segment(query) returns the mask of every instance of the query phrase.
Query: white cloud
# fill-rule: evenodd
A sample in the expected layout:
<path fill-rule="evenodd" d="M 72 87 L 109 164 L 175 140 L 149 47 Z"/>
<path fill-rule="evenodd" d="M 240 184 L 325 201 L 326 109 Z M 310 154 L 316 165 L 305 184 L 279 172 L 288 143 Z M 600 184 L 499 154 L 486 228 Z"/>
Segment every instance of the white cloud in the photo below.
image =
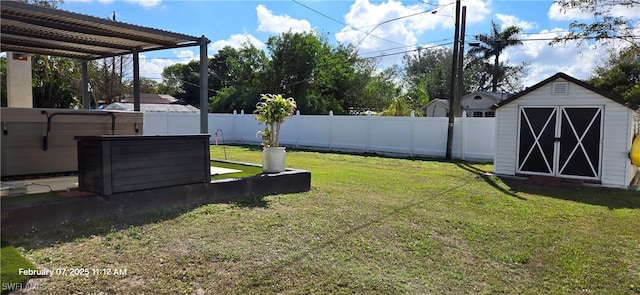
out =
<path fill-rule="evenodd" d="M 496 18 L 501 22 L 501 30 L 503 30 L 511 26 L 516 26 L 522 29 L 523 30 L 529 30 L 534 28 L 538 26 L 534 23 L 529 22 L 522 20 L 515 16 L 502 14 L 495 14 Z"/>
<path fill-rule="evenodd" d="M 160 82 L 162 80 L 161 75 L 165 67 L 171 66 L 171 65 L 179 63 L 187 63 L 194 60 L 199 60 L 199 55 L 196 55 L 193 51 L 189 50 L 173 50 L 164 52 L 172 52 L 175 58 L 148 58 L 144 55 L 140 53 L 140 77 L 144 77 L 146 78 L 153 79 Z"/>
<path fill-rule="evenodd" d="M 580 20 L 591 20 L 594 18 L 594 14 L 589 12 L 583 12 L 576 8 L 568 9 L 563 9 L 558 3 L 553 3 L 548 10 L 547 15 L 550 19 L 555 20 L 567 21 Z M 607 12 L 601 9 L 607 9 L 607 7 L 601 5 L 600 8 L 601 8 L 600 12 L 605 12 L 605 15 L 612 16 L 620 16 L 637 19 L 639 14 L 637 8 L 630 7 L 626 7 L 622 5 L 618 5 L 609 7 L 611 9 Z"/>
<path fill-rule="evenodd" d="M 427 31 L 433 31 L 437 29 L 449 29 L 453 31 L 454 23 L 455 5 L 448 0 L 439 0 L 440 4 L 436 7 L 422 3 L 406 5 L 398 0 L 390 0 L 383 2 L 372 2 L 368 0 L 356 0 L 351 6 L 349 11 L 344 17 L 345 22 L 348 26 L 335 34 L 336 40 L 342 43 L 350 43 L 358 46 L 361 54 L 372 53 L 392 53 L 404 50 L 410 50 L 412 46 L 416 46 L 420 36 Z M 464 0 L 462 4 L 467 6 L 467 11 L 473 11 L 473 13 L 467 13 L 467 23 L 476 23 L 485 19 L 490 12 L 487 6 L 489 2 L 484 2 L 480 0 Z M 384 66 L 400 62 L 401 55 L 397 55 L 380 61 Z"/>
<path fill-rule="evenodd" d="M 259 49 L 263 49 L 265 46 L 265 44 L 252 35 L 244 33 L 246 34 L 237 34 L 231 35 L 229 39 L 225 40 L 219 40 L 212 43 L 209 48 L 210 48 L 211 53 L 215 54 L 221 49 L 226 46 L 230 46 L 235 48 L 239 48 L 248 43 L 253 45 Z"/>
<path fill-rule="evenodd" d="M 310 31 L 311 29 L 311 24 L 307 20 L 303 20 L 295 19 L 287 15 L 275 15 L 263 5 L 261 4 L 256 7 L 258 21 L 259 23 L 258 27 L 258 31 L 273 33 L 281 33 L 289 31 L 295 32 Z"/>
<path fill-rule="evenodd" d="M 539 33 L 521 36 L 524 45 L 507 48 L 502 56 L 501 61 L 509 61 L 510 64 L 519 64 L 523 62 L 530 62 L 529 70 L 529 74 L 524 81 L 524 86 L 528 87 L 541 81 L 558 72 L 563 72 L 578 79 L 586 79 L 591 76 L 595 67 L 603 58 L 607 56 L 607 48 L 603 46 L 596 47 L 592 45 L 584 44 L 576 47 L 576 43 L 558 44 L 552 46 L 548 45 L 549 39 L 560 36 L 566 33 L 565 29 L 556 28 L 552 30 L 544 30 Z"/>
<path fill-rule="evenodd" d="M 137 4 L 144 7 L 148 8 L 157 6 L 163 1 L 161 0 L 128 0 L 126 1 L 135 4 Z"/>

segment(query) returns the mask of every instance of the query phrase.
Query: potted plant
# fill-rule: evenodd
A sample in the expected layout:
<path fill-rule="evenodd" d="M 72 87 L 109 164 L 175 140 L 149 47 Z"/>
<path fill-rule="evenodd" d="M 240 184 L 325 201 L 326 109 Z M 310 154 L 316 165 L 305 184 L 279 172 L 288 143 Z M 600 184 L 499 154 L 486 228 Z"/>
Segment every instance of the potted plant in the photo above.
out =
<path fill-rule="evenodd" d="M 286 118 L 294 114 L 296 107 L 296 102 L 292 97 L 284 98 L 279 94 L 262 94 L 260 100 L 256 105 L 256 109 L 254 112 L 256 120 L 266 125 L 264 130 L 259 132 L 262 139 L 263 153 L 263 172 L 272 173 L 285 171 L 285 148 L 279 146 L 279 138 L 281 125 Z"/>

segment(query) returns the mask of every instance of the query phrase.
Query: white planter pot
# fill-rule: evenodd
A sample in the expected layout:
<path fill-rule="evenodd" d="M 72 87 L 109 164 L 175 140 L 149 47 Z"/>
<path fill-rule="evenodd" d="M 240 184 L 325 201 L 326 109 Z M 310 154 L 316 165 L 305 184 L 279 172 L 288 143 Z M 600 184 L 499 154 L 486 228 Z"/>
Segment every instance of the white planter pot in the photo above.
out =
<path fill-rule="evenodd" d="M 263 148 L 263 172 L 268 173 L 274 173 L 281 172 L 285 170 L 285 156 L 286 154 L 285 147 L 274 147 L 270 148 Z"/>

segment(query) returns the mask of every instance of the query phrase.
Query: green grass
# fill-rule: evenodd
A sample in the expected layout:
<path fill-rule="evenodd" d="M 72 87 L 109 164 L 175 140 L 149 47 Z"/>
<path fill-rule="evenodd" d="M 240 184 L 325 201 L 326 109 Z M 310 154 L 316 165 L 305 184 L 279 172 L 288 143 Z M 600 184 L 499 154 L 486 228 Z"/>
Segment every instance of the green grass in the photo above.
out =
<path fill-rule="evenodd" d="M 241 178 L 254 176 L 262 174 L 262 168 L 258 166 L 252 166 L 226 162 L 211 160 L 211 166 L 238 170 L 242 171 L 237 173 L 232 173 L 217 175 L 212 175 L 212 180 L 215 180 L 231 178 Z"/>
<path fill-rule="evenodd" d="M 127 220 L 108 219 L 82 224 L 68 224 L 53 231 L 29 233 L 14 242 L 27 257 L 49 268 L 104 268 L 127 269 L 127 275 L 92 275 L 85 277 L 54 276 L 43 283 L 45 288 L 53 293 L 164 294 L 257 294 L 265 293 L 312 294 L 497 294 L 640 294 L 640 197 L 637 192 L 591 188 L 536 187 L 484 175 L 493 165 L 421 159 L 398 159 L 365 155 L 319 153 L 288 150 L 286 166 L 312 171 L 312 190 L 305 193 L 268 196 L 235 202 L 168 210 Z M 228 160 L 260 164 L 260 150 L 249 147 L 227 147 Z M 222 149 L 212 148 L 212 158 L 223 158 Z"/>
<path fill-rule="evenodd" d="M 19 269 L 25 269 L 38 270 L 32 263 L 27 260 L 12 246 L 3 242 L 0 249 L 0 280 L 2 283 L 2 294 L 8 293 L 9 289 L 8 286 L 15 284 L 25 284 L 30 277 L 31 276 L 19 274 Z"/>
<path fill-rule="evenodd" d="M 55 192 L 47 192 L 45 193 L 31 194 L 27 195 L 23 195 L 11 197 L 3 197 L 1 201 L 2 206 L 11 206 L 22 205 L 30 203 L 44 202 L 49 201 L 62 200 L 65 198 L 57 196 Z"/>

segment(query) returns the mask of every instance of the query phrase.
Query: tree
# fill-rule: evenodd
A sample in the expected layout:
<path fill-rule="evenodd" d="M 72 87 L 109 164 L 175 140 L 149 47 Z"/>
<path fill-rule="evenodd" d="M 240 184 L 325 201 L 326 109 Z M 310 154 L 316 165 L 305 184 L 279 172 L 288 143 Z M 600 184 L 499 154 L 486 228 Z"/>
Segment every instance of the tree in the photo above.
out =
<path fill-rule="evenodd" d="M 95 60 L 88 63 L 89 74 L 89 82 L 93 98 L 100 103 L 108 104 L 119 101 L 125 96 L 126 90 L 125 86 L 122 82 L 123 77 L 122 76 L 121 68 L 125 67 L 124 64 L 128 63 L 129 59 L 112 57 L 114 58 L 106 58 L 99 60 Z"/>
<path fill-rule="evenodd" d="M 595 68 L 594 74 L 587 82 L 605 91 L 618 95 L 631 103 L 640 104 L 640 47 L 629 47 L 618 54 L 612 53 L 607 61 L 602 65 Z"/>
<path fill-rule="evenodd" d="M 473 57 L 467 57 L 465 64 L 463 76 L 464 74 L 465 87 L 467 92 L 476 91 L 490 91 L 493 87 L 492 75 L 493 65 L 483 60 Z M 516 93 L 523 90 L 523 77 L 527 75 L 529 63 L 523 63 L 519 65 L 510 65 L 500 62 L 499 71 L 502 78 L 499 84 L 499 88 L 503 91 L 509 93 Z"/>
<path fill-rule="evenodd" d="M 50 56 L 37 55 L 32 58 L 32 74 L 33 96 L 33 103 L 34 107 L 50 108 L 70 108 L 79 105 L 80 101 L 78 93 L 81 93 L 80 80 L 80 62 L 74 59 Z"/>
<path fill-rule="evenodd" d="M 408 93 L 421 93 L 425 88 L 429 98 L 440 98 L 449 97 L 451 78 L 451 65 L 453 61 L 453 53 L 451 48 L 434 48 L 418 50 L 417 56 L 408 54 L 402 57 L 405 68 Z"/>
<path fill-rule="evenodd" d="M 320 59 L 318 57 L 326 40 L 322 40 L 317 33 L 307 33 L 309 32 L 295 33 L 290 31 L 276 36 L 271 36 L 267 42 L 267 48 L 271 56 L 271 68 L 273 75 L 273 81 L 271 81 L 270 89 L 274 89 L 276 92 L 295 97 L 297 101 L 298 109 L 303 113 L 318 113 L 323 111 L 319 99 L 320 95 L 311 95 L 310 84 L 313 83 L 313 74 L 316 66 Z"/>
<path fill-rule="evenodd" d="M 378 111 L 383 109 L 393 103 L 396 98 L 400 96 L 401 92 L 400 88 L 396 85 L 395 81 L 399 78 L 399 70 L 395 67 L 390 67 L 379 73 L 368 76 L 366 85 L 361 94 L 358 95 L 364 100 L 363 106 L 367 106 L 368 110 Z"/>
<path fill-rule="evenodd" d="M 623 7 L 629 9 L 637 8 L 640 4 L 640 0 L 555 0 L 554 3 L 558 4 L 562 10 L 577 9 L 582 12 L 593 13 L 593 18 L 590 23 L 586 23 L 575 21 L 568 26 L 570 31 L 567 35 L 555 38 L 550 44 L 565 43 L 571 40 L 579 40 L 578 45 L 589 39 L 593 39 L 603 44 L 607 44 L 613 40 L 621 40 L 636 48 L 640 46 L 638 37 L 634 34 L 633 30 L 635 26 L 631 19 L 621 16 L 612 16 L 611 12 L 614 7 Z"/>
<path fill-rule="evenodd" d="M 287 96 L 295 97 L 300 111 L 305 114 L 325 114 L 332 110 L 335 114 L 356 113 L 366 110 L 383 110 L 399 92 L 395 82 L 398 76 L 391 70 L 379 72 L 375 60 L 359 58 L 354 45 L 332 45 L 323 37 L 314 32 L 295 33 L 289 32 L 270 37 L 267 43 L 269 55 L 249 43 L 240 48 L 226 47 L 218 51 L 209 61 L 209 85 L 210 99 L 209 112 L 229 112 L 242 109 L 246 112 L 253 112 L 261 93 L 277 93 Z M 186 100 L 198 98 L 197 69 L 198 61 L 187 64 L 178 64 L 167 67 L 163 72 L 163 82 L 159 87 L 168 91 L 180 99 Z"/>
<path fill-rule="evenodd" d="M 501 31 L 497 24 L 492 20 L 492 31 L 490 35 L 484 34 L 476 35 L 476 39 L 481 42 L 477 47 L 473 47 L 467 52 L 471 55 L 474 55 L 480 57 L 476 62 L 481 63 L 491 74 L 491 92 L 497 92 L 499 83 L 504 82 L 506 71 L 504 64 L 501 64 L 499 59 L 501 54 L 506 48 L 517 45 L 521 45 L 522 41 L 518 40 L 517 37 L 521 32 L 521 28 L 514 26 L 510 26 Z M 493 65 L 485 61 L 493 59 Z"/>
<path fill-rule="evenodd" d="M 267 92 L 266 86 L 269 80 L 268 66 L 268 60 L 264 52 L 251 44 L 245 43 L 241 49 L 236 49 L 228 46 L 218 51 L 209 62 L 210 78 L 213 82 L 210 86 L 216 91 L 215 95 L 210 98 L 210 112 L 231 112 L 234 110 L 245 110 L 245 112 L 253 112 L 261 94 Z"/>
<path fill-rule="evenodd" d="M 175 64 L 164 68 L 162 75 L 164 84 L 161 88 L 166 90 L 170 90 L 174 93 L 168 93 L 175 96 L 181 103 L 188 104 L 198 107 L 200 106 L 200 98 L 199 61 L 192 61 L 186 64 Z M 215 93 L 208 86 L 208 97 L 211 97 Z M 210 86 L 213 81 L 209 81 L 209 86 Z"/>

